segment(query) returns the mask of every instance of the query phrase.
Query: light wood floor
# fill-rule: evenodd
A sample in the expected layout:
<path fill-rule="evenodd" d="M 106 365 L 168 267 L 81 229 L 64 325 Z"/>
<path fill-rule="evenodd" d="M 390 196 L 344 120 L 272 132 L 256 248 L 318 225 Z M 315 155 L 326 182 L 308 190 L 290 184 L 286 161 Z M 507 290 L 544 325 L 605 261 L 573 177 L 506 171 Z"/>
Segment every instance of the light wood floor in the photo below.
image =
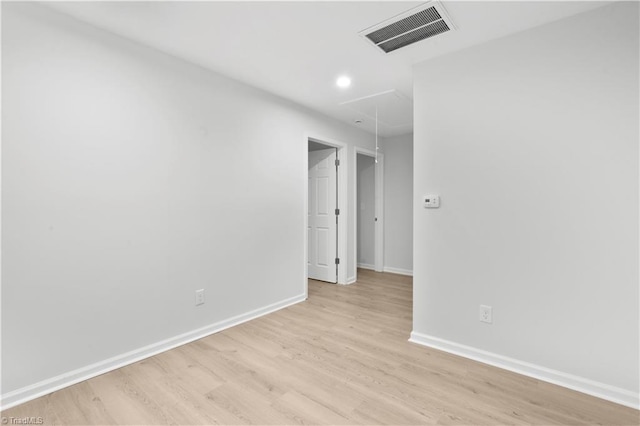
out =
<path fill-rule="evenodd" d="M 478 425 L 518 424 L 568 424 L 639 425 L 640 419 L 638 411 L 549 384 L 407 342 L 411 327 L 412 287 L 411 278 L 360 270 L 358 284 L 341 286 L 309 281 L 309 300 L 291 307 L 73 386 L 3 412 L 4 417 L 42 416 L 46 424 L 372 424 L 455 424 Z"/>

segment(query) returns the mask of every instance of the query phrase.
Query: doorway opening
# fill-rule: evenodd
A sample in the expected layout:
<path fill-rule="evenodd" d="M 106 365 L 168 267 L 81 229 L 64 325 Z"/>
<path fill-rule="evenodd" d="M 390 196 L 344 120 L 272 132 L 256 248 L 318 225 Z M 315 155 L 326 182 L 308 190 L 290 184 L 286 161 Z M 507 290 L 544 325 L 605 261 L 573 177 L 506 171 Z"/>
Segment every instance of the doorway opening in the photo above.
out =
<path fill-rule="evenodd" d="M 307 175 L 305 219 L 305 284 L 308 278 L 332 283 L 347 284 L 347 238 L 346 217 L 347 199 L 346 170 L 347 144 L 322 138 L 307 137 Z"/>
<path fill-rule="evenodd" d="M 355 257 L 358 268 L 369 269 L 382 273 L 384 266 L 384 210 L 383 205 L 384 157 L 382 153 L 356 147 L 356 175 L 354 191 L 356 195 L 356 212 L 355 217 L 356 225 L 354 230 L 355 250 Z"/>
<path fill-rule="evenodd" d="M 337 158 L 337 148 L 330 147 L 309 140 L 308 165 L 308 221 L 307 225 L 308 247 L 307 265 L 309 278 L 337 284 L 339 259 L 338 254 L 338 219 L 339 215 L 338 190 L 338 172 L 339 162 Z"/>
<path fill-rule="evenodd" d="M 357 228 L 357 266 L 360 268 L 375 270 L 375 223 L 377 219 L 375 209 L 375 158 L 362 154 L 357 154 L 356 162 L 357 166 L 357 198 L 356 202 L 357 210 L 356 216 Z"/>

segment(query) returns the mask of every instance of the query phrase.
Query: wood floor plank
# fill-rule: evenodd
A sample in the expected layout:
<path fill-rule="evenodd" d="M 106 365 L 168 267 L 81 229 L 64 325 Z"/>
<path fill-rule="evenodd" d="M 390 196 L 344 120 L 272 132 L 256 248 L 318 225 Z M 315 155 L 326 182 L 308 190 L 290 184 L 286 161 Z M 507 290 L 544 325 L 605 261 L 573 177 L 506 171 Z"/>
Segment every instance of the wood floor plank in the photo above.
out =
<path fill-rule="evenodd" d="M 410 277 L 360 270 L 358 282 L 347 287 L 309 280 L 309 300 L 298 304 L 4 411 L 1 415 L 7 418 L 42 417 L 46 424 L 314 424 L 363 425 L 367 424 L 422 425 L 640 425 L 640 413 L 636 410 L 450 354 L 407 342 L 412 325 L 412 282 Z"/>

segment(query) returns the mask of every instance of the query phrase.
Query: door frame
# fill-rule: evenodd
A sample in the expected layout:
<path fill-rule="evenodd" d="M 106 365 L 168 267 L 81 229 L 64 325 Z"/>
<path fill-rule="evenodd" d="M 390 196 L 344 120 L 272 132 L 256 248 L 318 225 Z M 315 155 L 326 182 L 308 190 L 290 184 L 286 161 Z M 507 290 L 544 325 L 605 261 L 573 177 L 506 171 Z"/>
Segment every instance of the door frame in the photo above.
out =
<path fill-rule="evenodd" d="M 375 201 L 375 217 L 377 218 L 374 229 L 374 268 L 376 272 L 383 272 L 384 268 L 384 154 L 378 150 L 378 160 L 375 164 L 375 179 L 374 183 Z M 359 154 L 375 158 L 376 156 L 376 151 L 358 147 L 354 147 L 354 153 L 355 175 L 353 191 L 354 191 L 354 197 L 357 201 L 358 176 L 357 175 L 357 155 Z M 357 222 L 358 218 L 356 213 L 355 218 L 355 225 L 353 231 L 354 242 L 353 253 L 356 265 L 355 275 L 357 280 Z"/>
<path fill-rule="evenodd" d="M 348 186 L 347 182 L 348 170 L 348 155 L 347 144 L 343 142 L 315 134 L 307 133 L 304 136 L 304 143 L 307 147 L 309 140 L 328 146 L 330 148 L 337 148 L 337 158 L 340 163 L 338 170 L 338 206 L 340 210 L 338 217 L 338 251 L 337 256 L 340 260 L 338 268 L 337 284 L 348 284 L 347 276 L 348 258 L 347 240 L 348 234 L 347 230 L 348 222 Z M 304 222 L 303 234 L 304 246 L 303 250 L 304 256 L 304 286 L 305 298 L 308 298 L 308 230 L 308 160 L 308 149 L 305 149 L 305 156 L 303 164 L 305 165 L 304 198 Z"/>
<path fill-rule="evenodd" d="M 319 144 L 314 142 L 314 150 L 309 149 L 308 156 L 309 160 L 308 171 L 309 209 L 308 214 L 308 256 L 314 255 L 314 258 L 309 258 L 307 262 L 307 272 L 309 279 L 312 275 L 314 279 L 336 284 L 338 279 L 338 270 L 339 264 L 334 261 L 337 257 L 338 249 L 338 213 L 337 209 L 339 205 L 338 198 L 338 183 L 337 148 Z M 327 194 L 323 204 L 318 197 L 321 193 L 318 185 L 320 177 L 323 181 L 328 179 Z M 325 206 L 324 214 L 319 213 L 321 204 Z M 321 238 L 319 231 L 321 227 L 326 231 Z M 325 262 L 319 264 L 320 256 L 325 256 Z M 324 249 L 320 250 L 321 242 L 325 242 Z M 315 194 L 314 200 L 310 197 Z M 315 243 L 312 248 L 311 243 Z"/>

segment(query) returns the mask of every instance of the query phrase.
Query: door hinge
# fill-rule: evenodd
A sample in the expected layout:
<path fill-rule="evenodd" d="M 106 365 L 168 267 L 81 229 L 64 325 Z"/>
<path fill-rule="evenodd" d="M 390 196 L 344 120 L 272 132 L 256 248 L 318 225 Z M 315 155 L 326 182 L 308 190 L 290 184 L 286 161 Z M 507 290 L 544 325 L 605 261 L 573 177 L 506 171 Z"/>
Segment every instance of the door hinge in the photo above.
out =
<path fill-rule="evenodd" d="M 336 265 L 340 264 L 340 260 L 339 258 L 335 258 L 335 263 Z"/>
<path fill-rule="evenodd" d="M 336 167 L 340 165 L 340 160 L 338 159 L 335 160 L 335 165 Z"/>
<path fill-rule="evenodd" d="M 340 215 L 340 209 L 338 208 L 335 209 L 335 213 L 336 217 L 338 215 Z"/>

